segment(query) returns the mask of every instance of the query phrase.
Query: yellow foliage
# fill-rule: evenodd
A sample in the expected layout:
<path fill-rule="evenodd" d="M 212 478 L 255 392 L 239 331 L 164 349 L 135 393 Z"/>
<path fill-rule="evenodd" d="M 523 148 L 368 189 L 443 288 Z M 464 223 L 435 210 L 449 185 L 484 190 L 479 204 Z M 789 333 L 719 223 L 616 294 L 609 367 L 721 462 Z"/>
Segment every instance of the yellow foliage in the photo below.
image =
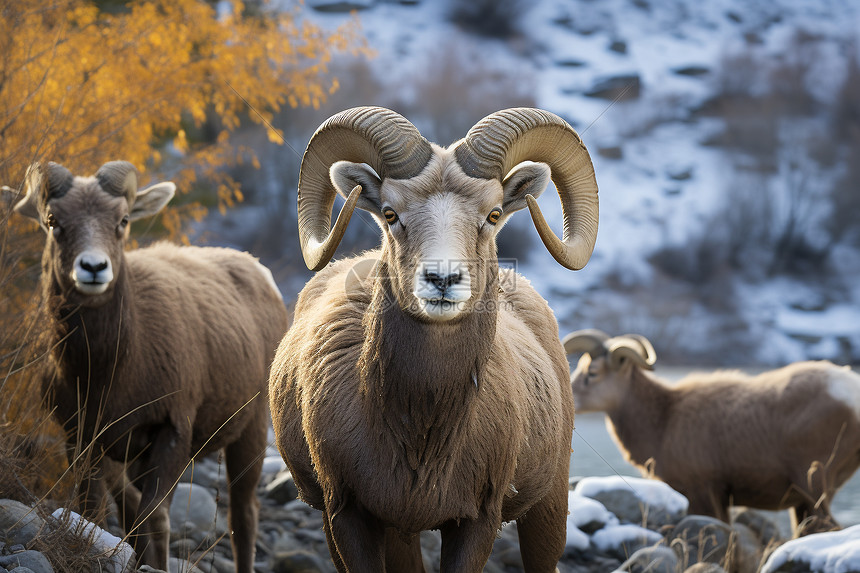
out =
<path fill-rule="evenodd" d="M 186 196 L 164 211 L 161 222 L 167 234 L 186 243 L 182 230 L 185 221 L 202 219 L 209 201 L 223 211 L 243 199 L 239 187 L 221 168 L 245 160 L 260 166 L 252 151 L 233 149 L 229 134 L 247 120 L 265 125 L 271 139 L 280 141 L 270 121 L 284 105 L 317 106 L 338 84 L 325 73 L 334 51 L 366 52 L 355 21 L 331 33 L 300 17 L 300 8 L 284 13 L 251 10 L 234 0 L 226 13 L 205 0 L 141 0 L 111 4 L 109 12 L 86 0 L 0 0 L 0 184 L 20 189 L 27 166 L 35 161 L 56 161 L 77 174 L 90 174 L 108 160 L 128 159 L 141 170 L 143 181 L 170 178 Z M 37 347 L 39 323 L 32 311 L 40 300 L 37 284 L 39 254 L 44 237 L 36 225 L 12 214 L 9 201 L 0 197 L 0 397 L 0 438 L 6 430 L 29 431 L 20 419 L 38 397 L 37 368 L 45 350 Z M 215 140 L 200 135 L 218 129 Z M 6 452 L 0 439 L 0 465 Z"/>

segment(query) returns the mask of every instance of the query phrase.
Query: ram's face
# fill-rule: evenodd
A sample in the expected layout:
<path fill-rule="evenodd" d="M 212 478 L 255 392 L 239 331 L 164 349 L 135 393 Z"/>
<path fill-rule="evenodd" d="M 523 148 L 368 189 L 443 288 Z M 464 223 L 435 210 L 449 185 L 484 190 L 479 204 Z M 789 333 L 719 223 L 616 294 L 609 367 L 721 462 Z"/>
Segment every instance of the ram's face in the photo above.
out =
<path fill-rule="evenodd" d="M 79 298 L 96 302 L 100 295 L 110 294 L 122 260 L 122 254 L 129 223 L 129 207 L 126 198 L 111 195 L 103 191 L 94 178 L 79 178 L 64 196 L 48 201 L 42 222 L 47 231 L 54 276 L 61 287 L 76 294 Z"/>
<path fill-rule="evenodd" d="M 477 301 L 490 283 L 497 284 L 497 268 L 495 236 L 506 218 L 503 208 L 503 190 L 500 181 L 466 177 L 455 162 L 436 156 L 419 176 L 406 180 L 367 181 L 372 175 L 355 164 L 341 163 L 332 168 L 332 177 L 342 194 L 356 184 L 361 184 L 368 192 L 361 206 L 373 214 L 383 230 L 383 252 L 393 291 L 401 308 L 421 320 L 446 322 L 454 320 L 473 310 Z"/>
<path fill-rule="evenodd" d="M 605 354 L 594 357 L 585 352 L 579 360 L 577 367 L 571 375 L 571 383 L 574 399 L 576 412 L 603 412 L 610 411 L 619 406 L 626 392 L 618 380 L 618 372 L 612 369 L 610 362 Z"/>

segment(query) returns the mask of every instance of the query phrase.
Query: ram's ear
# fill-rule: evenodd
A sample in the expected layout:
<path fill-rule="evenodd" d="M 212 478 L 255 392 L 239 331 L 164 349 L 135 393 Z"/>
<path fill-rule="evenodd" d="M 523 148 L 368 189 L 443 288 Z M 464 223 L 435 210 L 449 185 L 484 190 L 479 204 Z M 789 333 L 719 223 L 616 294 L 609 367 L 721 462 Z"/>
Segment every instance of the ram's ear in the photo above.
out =
<path fill-rule="evenodd" d="M 330 178 L 336 190 L 345 199 L 356 185 L 363 187 L 356 206 L 366 211 L 376 214 L 381 214 L 380 190 L 382 182 L 376 172 L 366 164 L 343 161 L 337 161 L 330 167 Z"/>
<path fill-rule="evenodd" d="M 170 182 L 163 182 L 151 186 L 137 192 L 133 206 L 129 215 L 130 220 L 135 220 L 154 215 L 160 211 L 174 196 L 176 187 L 174 183 Z"/>
<path fill-rule="evenodd" d="M 503 211 L 507 214 L 526 208 L 526 196 L 531 195 L 537 198 L 544 192 L 551 178 L 551 169 L 547 164 L 527 161 L 516 166 L 505 178 L 502 182 L 503 190 Z"/>

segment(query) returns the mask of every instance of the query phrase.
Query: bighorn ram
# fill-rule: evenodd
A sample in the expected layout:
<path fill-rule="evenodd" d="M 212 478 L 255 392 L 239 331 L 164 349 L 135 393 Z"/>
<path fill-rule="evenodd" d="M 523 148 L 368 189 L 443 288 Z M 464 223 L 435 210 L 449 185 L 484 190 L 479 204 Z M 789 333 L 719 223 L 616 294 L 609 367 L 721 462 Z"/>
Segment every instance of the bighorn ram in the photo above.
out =
<path fill-rule="evenodd" d="M 230 491 L 230 519 L 237 572 L 250 573 L 253 568 L 258 503 L 255 496 L 266 441 L 267 425 L 266 376 L 274 351 L 288 324 L 285 306 L 269 271 L 246 253 L 220 248 L 179 247 L 165 243 L 124 253 L 129 222 L 158 212 L 172 198 L 175 186 L 169 181 L 138 191 L 138 174 L 132 163 L 115 161 L 103 165 L 93 177 L 77 177 L 59 164 L 31 165 L 25 181 L 26 196 L 14 207 L 18 213 L 37 220 L 48 235 L 42 259 L 41 288 L 51 354 L 42 385 L 58 420 L 65 426 L 73 442 L 77 438 L 91 444 L 110 459 L 128 463 L 128 473 L 139 490 L 136 496 L 126 487 L 125 526 L 141 561 L 166 570 L 169 533 L 168 507 L 173 486 L 193 456 L 224 448 Z M 84 509 L 91 513 L 100 488 L 85 482 L 82 490 L 92 493 Z"/>
<path fill-rule="evenodd" d="M 714 516 L 727 522 L 730 503 L 766 509 L 790 508 L 795 531 L 807 532 L 835 525 L 828 506 L 837 489 L 860 467 L 860 375 L 826 361 L 800 362 L 752 377 L 736 371 L 692 374 L 671 386 L 645 371 L 652 370 L 657 355 L 646 337 L 630 334 L 612 338 L 600 331 L 591 329 L 568 334 L 562 341 L 567 354 L 584 352 L 571 379 L 577 412 L 606 411 L 609 428 L 621 450 L 646 475 L 652 474 L 690 498 L 690 512 Z"/>
<path fill-rule="evenodd" d="M 556 320 L 547 304 L 522 276 L 498 266 L 495 238 L 507 218 L 528 204 L 539 233 L 555 258 L 567 268 L 581 269 L 590 257 L 597 231 L 597 186 L 590 158 L 577 133 L 559 117 L 541 110 L 521 108 L 501 111 L 484 118 L 460 141 L 445 149 L 428 142 L 406 118 L 384 108 L 364 107 L 347 110 L 330 118 L 314 133 L 301 164 L 298 206 L 301 244 L 307 266 L 320 271 L 300 293 L 293 325 L 278 350 L 270 378 L 270 397 L 277 443 L 306 502 L 322 510 L 331 554 L 339 572 L 423 571 L 418 532 L 429 529 L 442 529 L 442 571 L 481 572 L 502 521 L 517 520 L 525 571 L 552 572 L 564 548 L 573 406 Z M 355 206 L 370 211 L 382 229 L 382 248 L 327 266 Z M 560 241 L 549 228 L 535 201 L 552 177 L 564 207 L 564 236 Z M 331 232 L 330 215 L 336 191 L 348 198 Z"/>

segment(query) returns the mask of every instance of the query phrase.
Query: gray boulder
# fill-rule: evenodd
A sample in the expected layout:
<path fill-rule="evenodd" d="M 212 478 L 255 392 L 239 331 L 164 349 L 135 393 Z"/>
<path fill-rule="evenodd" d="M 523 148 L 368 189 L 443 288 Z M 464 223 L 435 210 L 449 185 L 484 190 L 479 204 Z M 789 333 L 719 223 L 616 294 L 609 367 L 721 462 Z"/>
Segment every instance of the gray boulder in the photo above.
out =
<path fill-rule="evenodd" d="M 36 537 L 45 525 L 45 521 L 37 515 L 34 509 L 15 500 L 3 499 L 0 503 L 0 531 L 4 532 L 4 539 L 10 546 L 17 544 L 27 545 Z"/>
<path fill-rule="evenodd" d="M 265 488 L 265 495 L 277 503 L 282 504 L 287 503 L 298 498 L 298 491 L 293 478 L 290 472 L 285 470 L 280 472 Z"/>
<path fill-rule="evenodd" d="M 27 568 L 34 573 L 54 573 L 54 570 L 47 558 L 40 552 L 32 550 L 24 551 L 4 556 L 0 556 L 0 566 L 20 572 L 22 568 Z"/>
<path fill-rule="evenodd" d="M 670 548 L 663 546 L 641 548 L 638 550 L 616 570 L 631 573 L 676 573 L 678 566 L 678 558 L 675 552 Z"/>
<path fill-rule="evenodd" d="M 214 530 L 219 533 L 226 531 L 226 517 L 220 515 L 214 497 L 207 488 L 197 484 L 179 483 L 176 487 L 169 511 L 171 530 L 180 533 L 185 530 L 205 532 Z"/>

